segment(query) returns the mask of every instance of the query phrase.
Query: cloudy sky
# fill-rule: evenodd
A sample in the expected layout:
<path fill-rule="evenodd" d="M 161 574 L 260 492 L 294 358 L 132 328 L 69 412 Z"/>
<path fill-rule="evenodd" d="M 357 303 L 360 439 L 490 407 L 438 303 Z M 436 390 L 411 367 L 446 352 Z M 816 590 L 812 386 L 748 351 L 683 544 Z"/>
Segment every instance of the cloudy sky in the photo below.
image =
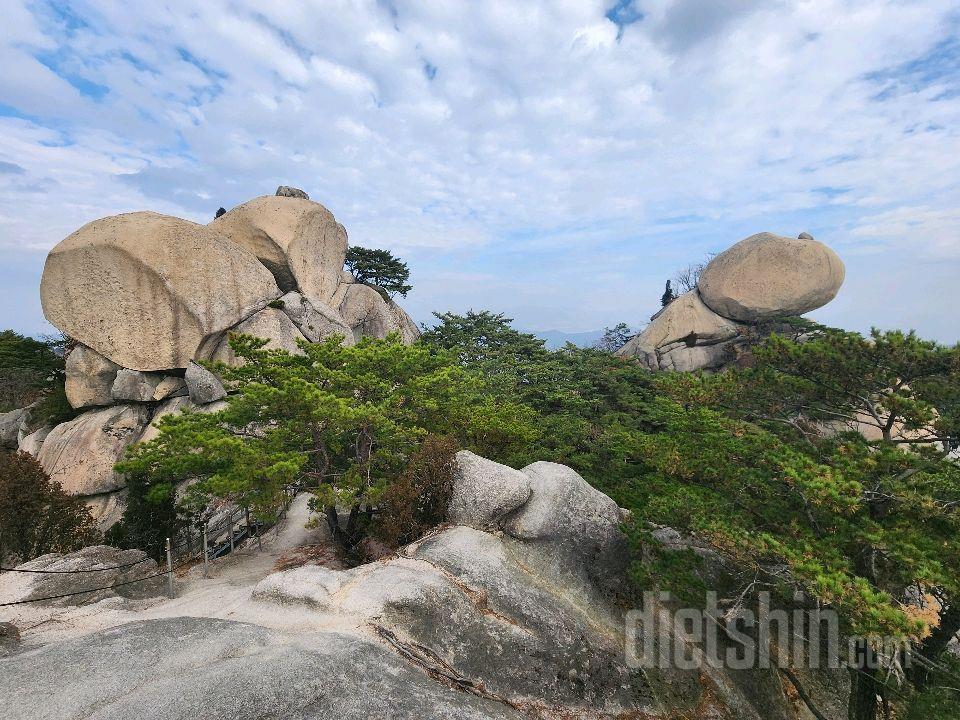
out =
<path fill-rule="evenodd" d="M 286 184 L 302 187 L 344 222 L 353 244 L 390 248 L 410 262 L 414 289 L 404 305 L 421 322 L 434 310 L 491 309 L 507 313 L 526 329 L 590 330 L 624 321 L 636 326 L 656 308 L 664 280 L 678 268 L 760 230 L 794 236 L 806 230 L 835 248 L 847 264 L 847 280 L 836 301 L 812 316 L 847 328 L 912 327 L 943 342 L 960 340 L 960 6 L 956 1 L 616 0 L 405 2 L 398 0 L 203 0 L 31 2 L 3 0 L 0 47 L 0 325 L 35 334 L 52 331 L 42 318 L 37 291 L 45 252 L 81 224 L 105 215 L 148 208 L 206 223 L 220 205 L 228 207 Z"/>

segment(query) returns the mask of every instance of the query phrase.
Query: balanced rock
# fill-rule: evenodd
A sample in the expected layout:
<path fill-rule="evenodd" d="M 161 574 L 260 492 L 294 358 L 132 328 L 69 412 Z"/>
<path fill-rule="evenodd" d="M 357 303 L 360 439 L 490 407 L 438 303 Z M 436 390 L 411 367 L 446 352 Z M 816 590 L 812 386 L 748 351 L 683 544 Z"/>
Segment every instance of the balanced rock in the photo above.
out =
<path fill-rule="evenodd" d="M 93 406 L 109 405 L 113 402 L 112 386 L 121 367 L 86 345 L 78 344 L 67 356 L 65 364 L 66 379 L 65 390 L 68 401 L 72 407 L 77 408 Z"/>
<path fill-rule="evenodd" d="M 186 369 L 185 380 L 190 400 L 199 405 L 216 402 L 226 397 L 227 393 L 217 376 L 195 362 L 190 362 Z"/>
<path fill-rule="evenodd" d="M 208 227 L 222 234 L 239 246 L 251 251 L 272 274 L 283 291 L 298 289 L 309 297 L 326 302 L 333 296 L 339 282 L 347 250 L 347 235 L 345 229 L 335 219 L 331 212 L 321 205 L 300 197 L 262 196 L 240 205 L 210 223 Z"/>
<path fill-rule="evenodd" d="M 80 496 L 97 495 L 117 490 L 125 486 L 125 481 L 114 469 L 114 464 L 121 459 L 127 446 L 137 441 L 150 419 L 150 411 L 144 405 L 119 405 L 88 411 L 78 417 L 53 429 L 43 442 L 38 459 L 52 481 L 59 482 L 67 493 Z"/>
<path fill-rule="evenodd" d="M 619 357 L 636 357 L 650 369 L 686 371 L 722 365 L 726 352 L 721 343 L 737 337 L 746 327 L 715 313 L 703 303 L 695 289 L 681 295 L 660 311 L 646 328 L 616 352 Z"/>
<path fill-rule="evenodd" d="M 327 305 L 318 300 L 312 300 L 295 291 L 291 291 L 280 298 L 281 308 L 308 341 L 313 342 L 319 342 L 335 334 L 344 336 L 343 345 L 349 346 L 355 344 L 355 339 L 351 328 L 345 324 L 343 318 Z"/>
<path fill-rule="evenodd" d="M 287 315 L 282 310 L 272 307 L 267 307 L 236 326 L 231 332 L 239 334 L 245 334 L 269 340 L 263 349 L 281 349 L 294 354 L 304 354 L 297 344 L 297 340 L 306 340 Z M 229 344 L 229 336 L 223 338 L 213 353 L 213 360 L 236 366 L 241 362 Z"/>
<path fill-rule="evenodd" d="M 775 317 L 800 315 L 823 306 L 835 297 L 844 279 L 844 265 L 838 256 L 827 246 L 810 238 L 789 238 L 763 232 L 744 239 L 711 260 L 700 276 L 698 288 L 703 302 L 716 313 L 734 320 L 753 323 Z"/>
<path fill-rule="evenodd" d="M 151 212 L 137 212 L 94 220 L 60 242 L 48 255 L 41 282 L 41 300 L 45 316 L 53 325 L 122 367 L 146 371 L 185 367 L 205 343 L 281 295 L 272 276 L 251 253 L 211 229 L 188 221 Z"/>

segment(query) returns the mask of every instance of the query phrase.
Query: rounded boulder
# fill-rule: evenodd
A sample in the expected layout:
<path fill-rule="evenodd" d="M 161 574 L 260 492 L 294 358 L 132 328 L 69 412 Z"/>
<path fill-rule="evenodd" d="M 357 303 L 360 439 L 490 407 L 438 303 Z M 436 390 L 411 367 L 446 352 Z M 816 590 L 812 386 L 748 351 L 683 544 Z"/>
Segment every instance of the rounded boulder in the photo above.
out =
<path fill-rule="evenodd" d="M 250 252 L 204 226 L 180 219 L 151 212 L 135 212 L 92 221 L 60 242 L 48 255 L 41 282 L 41 300 L 45 316 L 53 325 L 123 368 L 148 371 L 185 367 L 204 345 L 281 295 L 273 277 Z"/>
<path fill-rule="evenodd" d="M 343 226 L 337 223 L 332 213 L 323 206 L 302 197 L 274 196 L 262 196 L 241 204 L 210 223 L 209 227 L 224 235 L 238 245 L 252 252 L 274 276 L 283 292 L 298 289 L 305 295 L 326 302 L 332 297 L 340 281 L 347 249 L 347 233 Z"/>
<path fill-rule="evenodd" d="M 743 322 L 751 323 L 775 317 L 800 315 L 825 305 L 835 297 L 844 279 L 844 264 L 830 248 L 808 236 L 794 239 L 763 232 L 742 240 L 714 258 L 700 276 L 698 288 L 703 302 L 719 315 Z"/>

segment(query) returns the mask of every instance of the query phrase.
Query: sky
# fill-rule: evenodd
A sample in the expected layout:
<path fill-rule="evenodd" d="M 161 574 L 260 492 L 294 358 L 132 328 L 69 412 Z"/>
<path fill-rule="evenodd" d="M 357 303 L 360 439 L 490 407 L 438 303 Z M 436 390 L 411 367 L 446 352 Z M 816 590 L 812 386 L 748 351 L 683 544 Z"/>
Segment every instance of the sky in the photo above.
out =
<path fill-rule="evenodd" d="M 912 327 L 926 337 L 953 344 L 960 335 L 960 3 L 950 1 L 740 0 L 468 0 L 463 2 L 194 0 L 37 2 L 3 0 L 0 55 L 0 326 L 31 334 L 52 333 L 41 312 L 37 289 L 46 252 L 80 225 L 105 215 L 148 209 L 206 223 L 216 212 L 285 185 L 301 187 L 345 224 L 352 244 L 388 248 L 409 262 L 414 289 L 402 304 L 421 323 L 434 311 L 488 309 L 509 315 L 523 329 L 579 332 L 626 322 L 637 329 L 657 308 L 665 280 L 675 271 L 756 232 L 810 233 L 836 250 L 846 264 L 846 282 L 834 302 L 810 315 L 817 320 L 853 330 Z"/>

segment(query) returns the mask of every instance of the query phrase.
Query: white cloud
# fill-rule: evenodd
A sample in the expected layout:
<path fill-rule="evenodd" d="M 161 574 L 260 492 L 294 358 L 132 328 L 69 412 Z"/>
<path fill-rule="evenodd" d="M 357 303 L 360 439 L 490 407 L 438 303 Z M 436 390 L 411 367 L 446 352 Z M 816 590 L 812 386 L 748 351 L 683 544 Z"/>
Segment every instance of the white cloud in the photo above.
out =
<path fill-rule="evenodd" d="M 336 213 L 355 240 L 408 252 L 419 264 L 414 306 L 444 308 L 470 289 L 477 305 L 512 301 L 526 324 L 583 330 L 647 315 L 674 267 L 762 228 L 795 233 L 811 228 L 848 258 L 848 276 L 856 274 L 861 253 L 897 252 L 956 261 L 960 188 L 960 85 L 954 0 L 913 3 L 824 0 L 763 2 L 738 0 L 706 6 L 695 0 L 646 0 L 636 4 L 645 17 L 620 29 L 604 15 L 613 2 L 395 2 L 396 13 L 375 0 L 286 3 L 245 0 L 169 0 L 163 13 L 152 4 L 86 0 L 65 20 L 52 5 L 11 0 L 1 52 L 0 103 L 22 117 L 0 117 L 0 160 L 24 167 L 24 174 L 0 174 L 0 247 L 50 247 L 72 229 L 100 215 L 147 207 L 198 219 L 283 183 L 302 186 Z M 500 278 L 459 288 L 429 278 L 478 273 Z M 98 101 L 82 93 L 86 82 L 109 88 Z"/>

